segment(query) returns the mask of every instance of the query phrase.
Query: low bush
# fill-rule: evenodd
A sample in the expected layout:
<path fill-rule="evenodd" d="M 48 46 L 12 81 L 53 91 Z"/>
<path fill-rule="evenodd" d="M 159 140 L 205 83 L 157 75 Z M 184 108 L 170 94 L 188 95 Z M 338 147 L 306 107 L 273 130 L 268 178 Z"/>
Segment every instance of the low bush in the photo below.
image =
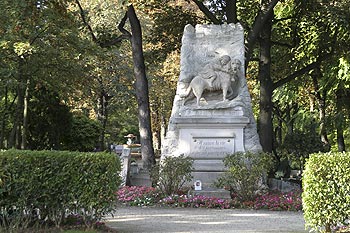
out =
<path fill-rule="evenodd" d="M 332 228 L 335 228 L 340 225 L 346 225 L 350 218 L 350 153 L 320 153 L 311 155 L 306 164 L 302 179 L 303 188 L 303 192 L 302 196 L 303 200 L 304 217 L 306 222 L 306 226 L 315 230 L 323 229 L 327 232 L 331 232 Z"/>
<path fill-rule="evenodd" d="M 82 115 L 73 115 L 71 126 L 67 134 L 62 143 L 61 148 L 63 150 L 77 151 L 86 152 L 93 151 L 98 144 L 101 130 L 102 126 L 100 122 L 96 120 L 91 119 L 86 116 Z"/>
<path fill-rule="evenodd" d="M 190 182 L 192 178 L 191 172 L 192 172 L 193 159 L 182 155 L 181 156 L 175 157 L 170 156 L 165 158 L 160 164 L 152 169 L 151 173 L 152 179 L 157 185 L 160 191 L 165 195 L 172 195 L 177 193 L 183 186 L 186 182 Z"/>
<path fill-rule="evenodd" d="M 87 153 L 60 151 L 28 151 L 11 150 L 0 152 L 0 226 L 4 229 L 13 227 L 24 228 L 34 223 L 53 225 L 60 226 L 66 217 L 73 214 L 80 215 L 85 225 L 90 226 L 95 222 L 101 219 L 104 214 L 107 214 L 114 210 L 115 194 L 120 183 L 119 173 L 120 169 L 119 161 L 115 155 L 106 153 Z"/>
<path fill-rule="evenodd" d="M 264 178 L 273 166 L 273 161 L 271 155 L 266 153 L 239 152 L 225 157 L 224 162 L 225 167 L 228 169 L 223 176 L 218 179 L 217 186 L 222 187 L 229 188 L 232 194 L 236 196 L 240 201 L 249 201 L 254 200 L 259 193 L 265 186 Z"/>

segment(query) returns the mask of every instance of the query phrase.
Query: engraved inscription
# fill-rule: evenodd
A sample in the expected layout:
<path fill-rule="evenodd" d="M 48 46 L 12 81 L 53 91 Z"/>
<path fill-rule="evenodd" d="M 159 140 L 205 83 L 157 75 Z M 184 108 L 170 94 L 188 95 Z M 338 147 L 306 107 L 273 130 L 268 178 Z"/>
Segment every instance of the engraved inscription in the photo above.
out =
<path fill-rule="evenodd" d="M 198 153 L 198 152 L 206 154 L 211 153 L 226 154 L 233 153 L 234 151 L 234 138 L 232 137 L 224 137 L 220 138 L 208 137 L 193 137 L 193 139 L 191 143 L 191 152 L 194 153 Z"/>

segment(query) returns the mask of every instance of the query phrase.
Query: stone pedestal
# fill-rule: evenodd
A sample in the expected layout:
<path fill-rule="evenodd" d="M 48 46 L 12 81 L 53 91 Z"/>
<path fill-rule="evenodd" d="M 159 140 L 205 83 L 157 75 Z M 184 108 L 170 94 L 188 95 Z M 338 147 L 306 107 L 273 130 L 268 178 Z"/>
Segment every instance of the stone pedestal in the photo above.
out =
<path fill-rule="evenodd" d="M 261 147 L 256 130 L 256 125 L 251 106 L 251 100 L 244 74 L 244 45 L 243 28 L 238 24 L 230 24 L 226 25 L 198 25 L 194 28 L 190 24 L 185 27 L 182 43 L 181 56 L 181 69 L 176 94 L 165 140 L 162 145 L 162 154 L 161 159 L 171 156 L 185 155 L 194 159 L 193 181 L 201 180 L 203 191 L 215 191 L 214 184 L 218 177 L 224 173 L 227 168 L 224 167 L 223 160 L 225 156 L 240 151 L 260 151 Z M 231 78 L 227 93 L 227 98 L 225 98 L 222 84 L 227 76 Z M 213 75 L 216 76 L 213 86 L 209 83 L 207 78 Z M 231 64 L 223 64 L 222 57 L 229 57 Z M 200 98 L 191 98 L 191 94 L 196 97 L 200 94 Z M 232 65 L 228 72 L 223 70 Z M 199 93 L 197 88 L 200 83 L 199 89 L 204 91 Z M 238 65 L 238 69 L 233 68 Z M 197 83 L 193 82 L 196 78 Z"/>
<path fill-rule="evenodd" d="M 215 180 L 225 171 L 223 161 L 224 157 L 238 151 L 244 151 L 243 135 L 245 126 L 249 123 L 249 118 L 242 116 L 233 118 L 223 117 L 176 117 L 173 122 L 176 126 L 179 132 L 178 147 L 174 154 L 183 154 L 189 156 L 194 159 L 194 170 L 192 174 L 195 180 L 201 180 L 203 189 L 210 188 Z"/>
<path fill-rule="evenodd" d="M 131 152 L 130 148 L 124 147 L 123 146 L 121 155 L 119 156 L 121 163 L 121 177 L 122 183 L 121 181 L 121 186 L 125 186 L 130 184 L 130 166 L 131 156 Z"/>

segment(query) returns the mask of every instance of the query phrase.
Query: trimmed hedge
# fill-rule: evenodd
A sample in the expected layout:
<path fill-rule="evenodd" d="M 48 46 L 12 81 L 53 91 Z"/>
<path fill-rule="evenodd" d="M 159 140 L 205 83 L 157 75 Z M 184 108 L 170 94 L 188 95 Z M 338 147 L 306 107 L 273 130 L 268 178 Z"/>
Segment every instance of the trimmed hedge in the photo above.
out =
<path fill-rule="evenodd" d="M 31 151 L 10 150 L 0 152 L 0 227 L 9 227 L 17 222 L 27 223 L 38 222 L 44 222 L 58 226 L 62 224 L 66 217 L 70 215 L 80 215 L 83 219 L 85 224 L 89 226 L 102 218 L 102 216 L 109 213 L 114 210 L 115 194 L 120 184 L 120 164 L 118 159 L 114 154 L 102 153 L 88 153 L 61 151 Z"/>
<path fill-rule="evenodd" d="M 326 232 L 330 232 L 332 228 L 346 223 L 350 218 L 350 153 L 321 153 L 311 155 L 306 164 L 302 179 L 303 187 L 303 192 L 302 196 L 303 200 L 304 217 L 306 222 L 306 226 L 315 230 L 325 230 Z"/>

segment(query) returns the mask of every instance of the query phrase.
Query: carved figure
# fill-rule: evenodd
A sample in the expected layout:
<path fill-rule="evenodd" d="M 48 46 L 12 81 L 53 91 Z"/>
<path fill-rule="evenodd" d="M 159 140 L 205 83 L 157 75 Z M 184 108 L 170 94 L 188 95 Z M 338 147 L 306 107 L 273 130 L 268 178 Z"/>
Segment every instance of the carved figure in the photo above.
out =
<path fill-rule="evenodd" d="M 230 72 L 230 63 L 231 59 L 229 56 L 225 55 L 216 60 L 215 60 L 204 67 L 202 71 L 199 72 L 198 76 L 200 76 L 204 79 L 208 79 L 209 86 L 212 87 L 213 87 L 213 83 L 214 81 L 217 77 L 219 72 L 226 72 L 226 73 Z"/>
<path fill-rule="evenodd" d="M 233 93 L 232 82 L 236 81 L 237 74 L 241 66 L 241 62 L 237 59 L 234 60 L 231 67 L 231 58 L 226 55 L 219 59 L 220 66 L 218 63 L 212 63 L 205 67 L 204 71 L 200 72 L 198 75 L 193 78 L 185 92 L 185 94 L 181 97 L 185 98 L 184 105 L 189 100 L 195 96 L 197 100 L 197 106 L 200 106 L 200 100 L 204 91 L 206 90 L 211 91 L 215 91 L 222 90 L 223 97 L 223 101 L 227 101 L 227 97 Z"/>
<path fill-rule="evenodd" d="M 235 76 L 238 76 L 238 71 L 239 73 L 242 64 L 240 60 L 238 59 L 233 59 L 232 64 L 231 62 L 232 71 Z"/>

